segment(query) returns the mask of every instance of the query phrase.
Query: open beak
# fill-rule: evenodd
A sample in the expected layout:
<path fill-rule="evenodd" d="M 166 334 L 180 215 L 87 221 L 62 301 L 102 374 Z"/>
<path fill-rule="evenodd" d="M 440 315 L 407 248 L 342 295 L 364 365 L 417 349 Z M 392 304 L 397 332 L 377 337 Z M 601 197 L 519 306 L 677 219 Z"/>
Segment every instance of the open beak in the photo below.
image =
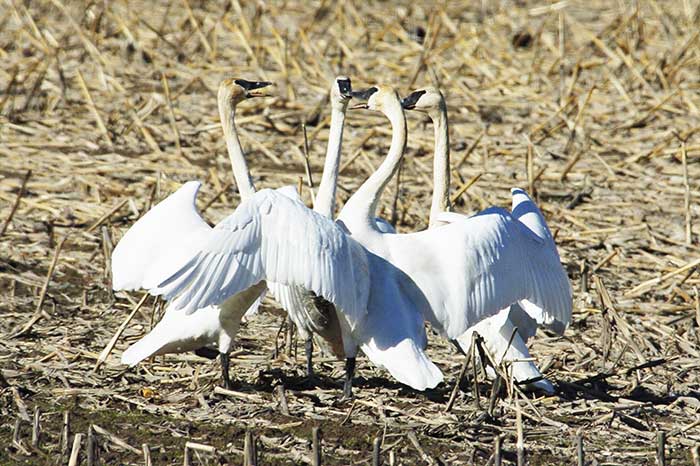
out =
<path fill-rule="evenodd" d="M 257 97 L 263 97 L 269 95 L 262 89 L 273 84 L 271 82 L 263 81 L 249 81 L 241 79 L 237 79 L 235 82 L 246 90 L 246 98 Z"/>
<path fill-rule="evenodd" d="M 262 90 L 253 90 L 251 91 L 247 91 L 246 95 L 248 98 L 257 97 L 264 97 L 270 95 L 266 91 Z"/>
<path fill-rule="evenodd" d="M 426 91 L 424 90 L 419 90 L 413 92 L 403 99 L 401 103 L 403 108 L 406 110 L 411 110 L 415 109 L 416 104 L 419 99 Z"/>
<path fill-rule="evenodd" d="M 350 107 L 352 109 L 367 109 L 368 107 L 367 101 L 374 93 L 378 91 L 377 87 L 371 87 L 361 91 L 355 91 L 351 92 L 352 98 L 360 100 L 366 102 L 356 104 Z"/>

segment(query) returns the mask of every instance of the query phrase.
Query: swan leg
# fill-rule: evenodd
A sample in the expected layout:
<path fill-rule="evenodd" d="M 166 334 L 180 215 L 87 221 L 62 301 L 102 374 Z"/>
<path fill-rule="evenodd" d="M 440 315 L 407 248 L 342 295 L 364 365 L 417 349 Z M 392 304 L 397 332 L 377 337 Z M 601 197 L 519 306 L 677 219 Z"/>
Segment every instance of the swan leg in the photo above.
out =
<path fill-rule="evenodd" d="M 312 382 L 315 377 L 312 363 L 313 345 L 313 339 L 311 335 L 309 335 L 306 340 L 305 343 L 306 365 L 307 375 L 308 380 Z"/>
<path fill-rule="evenodd" d="M 230 379 L 229 374 L 230 363 L 229 354 L 223 352 L 219 354 L 220 358 L 221 365 L 222 371 L 223 387 L 228 390 L 232 389 L 232 384 Z"/>
<path fill-rule="evenodd" d="M 352 392 L 352 381 L 354 374 L 356 363 L 356 359 L 357 358 L 353 357 L 346 358 L 344 383 L 343 394 L 343 399 L 350 399 L 353 397 Z"/>

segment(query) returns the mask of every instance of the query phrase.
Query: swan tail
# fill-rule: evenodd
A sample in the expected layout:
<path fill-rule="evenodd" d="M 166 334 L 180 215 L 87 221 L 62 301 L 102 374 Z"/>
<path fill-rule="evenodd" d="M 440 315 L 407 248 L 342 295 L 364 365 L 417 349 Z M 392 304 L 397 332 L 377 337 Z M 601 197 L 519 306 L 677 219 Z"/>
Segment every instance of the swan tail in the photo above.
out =
<path fill-rule="evenodd" d="M 548 393 L 553 393 L 553 386 L 543 375 L 533 361 L 528 361 L 531 357 L 525 340 L 521 335 L 519 329 L 513 334 L 516 328 L 510 318 L 500 322 L 497 318 L 503 314 L 509 316 L 508 308 L 492 318 L 484 319 L 457 338 L 457 342 L 466 354 L 469 350 L 474 332 L 478 333 L 483 339 L 485 347 L 497 365 L 504 361 L 511 363 L 514 379 L 518 382 L 527 383 L 528 388 L 538 389 Z M 527 381 L 534 380 L 534 382 Z"/>
<path fill-rule="evenodd" d="M 434 388 L 443 380 L 443 375 L 439 368 L 429 359 L 422 349 L 418 347 L 412 339 L 404 339 L 395 346 L 381 349 L 372 341 L 361 345 L 362 350 L 365 354 L 375 365 L 385 368 L 396 380 L 417 390 L 424 390 Z"/>
<path fill-rule="evenodd" d="M 131 346 L 122 354 L 121 362 L 130 366 L 134 366 L 143 360 L 152 356 L 171 353 L 179 353 L 196 350 L 205 346 L 219 347 L 219 351 L 223 350 L 220 344 L 224 343 L 223 349 L 227 351 L 226 343 L 231 339 L 226 337 L 227 332 L 222 327 L 219 308 L 211 306 L 200 310 L 196 315 L 187 316 L 177 310 L 167 309 L 165 315 L 151 331 Z"/>
<path fill-rule="evenodd" d="M 166 351 L 163 351 L 168 344 L 168 342 L 162 338 L 162 332 L 158 331 L 158 325 L 153 330 L 146 335 L 140 340 L 132 345 L 122 353 L 121 360 L 122 363 L 132 367 L 145 359 L 158 354 L 162 354 Z"/>

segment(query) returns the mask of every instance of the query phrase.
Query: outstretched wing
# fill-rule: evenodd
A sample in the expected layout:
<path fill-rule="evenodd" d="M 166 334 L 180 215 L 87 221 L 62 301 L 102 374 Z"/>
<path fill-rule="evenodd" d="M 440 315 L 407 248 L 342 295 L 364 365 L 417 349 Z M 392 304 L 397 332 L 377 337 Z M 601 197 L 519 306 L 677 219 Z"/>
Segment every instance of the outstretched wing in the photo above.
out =
<path fill-rule="evenodd" d="M 440 213 L 437 218 L 442 222 L 450 224 L 463 224 L 469 227 L 470 241 L 474 247 L 470 250 L 484 259 L 482 265 L 492 264 L 491 276 L 487 280 L 493 285 L 499 284 L 512 290 L 517 289 L 516 283 L 509 283 L 509 280 L 519 280 L 510 273 L 519 270 L 523 278 L 519 279 L 520 284 L 527 284 L 531 298 L 517 300 L 521 310 L 525 310 L 532 320 L 527 322 L 531 333 L 537 330 L 534 323 L 545 325 L 561 335 L 570 321 L 572 309 L 571 290 L 568 278 L 561 264 L 553 237 L 540 210 L 524 190 L 512 188 L 512 212 L 511 217 L 501 209 L 488 209 L 473 216 L 449 212 Z M 487 303 L 494 299 L 486 297 L 489 293 L 487 285 L 485 292 L 477 299 L 483 307 L 477 309 L 490 309 L 483 315 L 487 315 L 493 310 Z M 502 212 L 504 221 L 489 222 L 489 215 L 497 215 Z M 495 271 L 501 264 L 506 266 L 499 277 L 495 277 Z M 503 237 L 509 237 L 508 242 L 502 241 Z M 483 270 L 474 270 L 480 276 Z M 476 232 L 476 241 L 472 237 Z M 477 312 L 477 318 L 483 316 Z M 511 296 L 512 293 L 500 296 Z"/>
<path fill-rule="evenodd" d="M 540 210 L 526 192 L 521 189 L 515 188 L 511 190 L 512 196 L 512 216 L 542 240 L 544 246 L 536 253 L 543 259 L 552 264 L 561 264 L 554 239 Z M 558 313 L 553 315 L 535 301 L 527 299 L 520 302 L 521 307 L 539 324 L 546 325 L 557 333 L 562 334 L 570 321 L 571 315 L 571 307 L 565 308 Z M 561 265 L 558 269 L 561 273 L 554 278 L 559 278 L 562 274 L 566 276 Z M 552 266 L 553 272 L 556 267 Z"/>
<path fill-rule="evenodd" d="M 511 189 L 512 199 L 512 209 L 511 207 L 512 216 L 529 228 L 534 233 L 540 238 L 554 246 L 552 235 L 541 212 L 535 203 L 523 189 L 517 188 Z"/>
<path fill-rule="evenodd" d="M 168 263 L 162 259 L 166 257 L 174 263 L 178 263 L 193 253 L 183 248 L 190 238 L 212 229 L 198 213 L 195 203 L 196 195 L 202 183 L 194 181 L 186 183 L 175 192 L 151 209 L 130 228 L 115 247 L 112 256 L 112 273 L 114 290 L 131 290 L 143 288 L 149 274 L 157 273 L 152 269 L 156 262 L 167 269 Z"/>
<path fill-rule="evenodd" d="M 397 264 L 415 280 L 429 299 L 434 315 L 427 314 L 432 323 L 451 338 L 455 338 L 481 320 L 517 302 L 540 323 L 551 326 L 555 321 L 569 324 L 572 305 L 572 294 L 568 278 L 560 263 L 556 250 L 503 209 L 491 208 L 471 217 L 460 220 L 445 226 L 409 235 L 399 235 L 391 255 L 397 259 Z M 424 251 L 420 256 L 414 251 Z"/>
<path fill-rule="evenodd" d="M 208 231 L 196 233 L 183 247 L 192 254 L 176 267 L 170 268 L 166 274 L 152 274 L 144 285 L 152 294 L 163 295 L 176 307 L 190 313 L 197 309 L 222 302 L 228 297 L 264 280 L 292 286 L 300 286 L 323 297 L 341 309 L 351 321 L 357 322 L 365 314 L 369 284 L 367 261 L 363 248 L 342 231 L 334 222 L 314 212 L 301 203 L 276 190 L 262 190 L 241 204 L 233 214 Z M 156 271 L 164 268 L 155 264 Z"/>

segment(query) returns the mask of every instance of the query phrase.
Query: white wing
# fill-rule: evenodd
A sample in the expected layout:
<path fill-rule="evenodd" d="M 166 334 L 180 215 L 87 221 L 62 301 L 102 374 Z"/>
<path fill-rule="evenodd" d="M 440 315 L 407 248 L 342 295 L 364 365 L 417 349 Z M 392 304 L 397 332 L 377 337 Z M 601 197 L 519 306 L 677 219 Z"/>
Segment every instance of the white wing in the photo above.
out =
<path fill-rule="evenodd" d="M 365 250 L 330 220 L 310 210 L 303 204 L 273 190 L 262 190 L 239 205 L 235 212 L 209 231 L 196 233 L 184 248 L 194 253 L 177 267 L 169 269 L 166 274 L 160 273 L 164 268 L 157 263 L 152 267 L 158 272 L 149 276 L 145 284 L 152 294 L 163 294 L 176 307 L 190 313 L 199 308 L 217 303 L 264 280 L 292 286 L 300 286 L 325 298 L 345 312 L 351 322 L 358 322 L 365 313 L 369 285 Z"/>
<path fill-rule="evenodd" d="M 290 317 L 292 317 L 291 309 L 295 309 L 300 306 L 301 294 L 305 291 L 300 288 L 294 288 L 273 282 L 267 282 L 268 288 L 274 298 L 280 303 L 282 307 L 290 313 Z M 284 195 L 293 200 L 303 202 L 297 190 L 294 186 L 288 185 L 276 189 L 277 192 Z M 268 291 L 265 291 L 244 315 L 244 318 L 248 318 L 256 314 L 261 303 Z M 294 323 L 301 329 L 300 323 L 293 319 Z M 306 331 L 305 327 L 302 331 Z"/>
<path fill-rule="evenodd" d="M 550 261 L 560 261 L 555 242 L 552 235 L 540 210 L 525 191 L 518 188 L 511 189 L 512 197 L 512 215 L 520 222 L 541 239 L 545 245 L 546 252 L 550 257 Z M 538 304 L 529 300 L 521 300 L 520 305 L 537 323 L 545 325 L 557 333 L 562 334 L 570 321 L 571 311 L 553 319 L 548 319 L 546 310 L 541 308 Z"/>
<path fill-rule="evenodd" d="M 550 242 L 554 246 L 553 238 L 544 218 L 538 207 L 524 190 L 517 188 L 511 189 L 512 199 L 512 206 L 511 210 L 513 217 L 517 219 L 525 225 L 534 233 L 543 240 Z"/>
<path fill-rule="evenodd" d="M 195 206 L 196 195 L 201 185 L 199 182 L 192 181 L 184 184 L 181 188 L 151 209 L 132 226 L 117 244 L 112 255 L 112 273 L 114 290 L 131 290 L 143 288 L 153 262 L 162 261 L 165 256 L 176 263 L 191 255 L 191 251 L 183 249 L 183 245 L 193 236 L 212 229 L 201 217 Z"/>
<path fill-rule="evenodd" d="M 545 324 L 569 323 L 572 305 L 572 294 L 568 278 L 561 265 L 556 251 L 503 209 L 493 208 L 443 227 L 407 235 L 390 235 L 392 261 L 408 274 L 419 286 L 429 300 L 430 306 L 426 314 L 435 326 L 452 338 L 456 338 L 481 319 L 495 314 L 514 303 L 529 303 L 534 306 L 522 306 L 529 314 L 536 306 L 538 315 L 533 317 Z M 417 256 L 416 251 L 425 251 Z"/>
<path fill-rule="evenodd" d="M 312 330 L 306 322 L 304 309 L 305 305 L 305 300 L 303 294 L 306 291 L 300 287 L 287 286 L 279 283 L 272 282 L 268 282 L 268 288 L 272 296 L 281 306 L 287 312 L 289 317 L 296 326 L 300 334 L 303 339 L 307 338 Z"/>

